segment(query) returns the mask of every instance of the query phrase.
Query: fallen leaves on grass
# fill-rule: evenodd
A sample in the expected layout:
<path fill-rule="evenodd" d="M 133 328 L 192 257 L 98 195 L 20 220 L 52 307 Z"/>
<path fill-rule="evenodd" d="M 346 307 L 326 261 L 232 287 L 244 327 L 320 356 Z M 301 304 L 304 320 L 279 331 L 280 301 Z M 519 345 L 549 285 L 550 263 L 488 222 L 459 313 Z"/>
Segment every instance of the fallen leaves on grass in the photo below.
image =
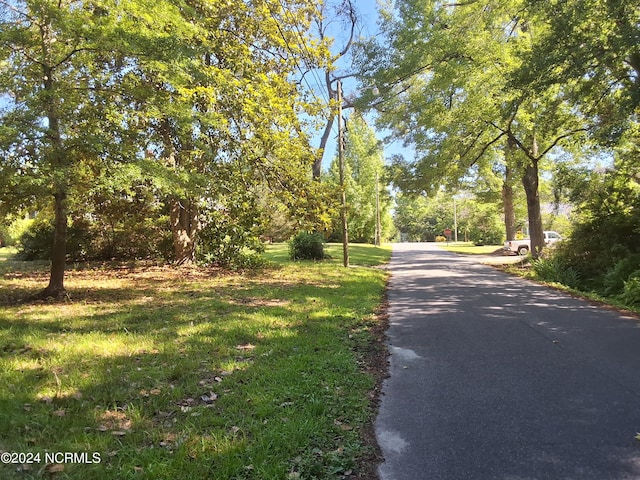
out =
<path fill-rule="evenodd" d="M 51 474 L 60 473 L 64 471 L 64 464 L 47 464 L 44 469 L 44 470 L 47 474 Z"/>
<path fill-rule="evenodd" d="M 108 410 L 104 412 L 100 418 L 100 424 L 97 429 L 98 431 L 105 432 L 109 432 L 115 436 L 123 436 L 127 434 L 127 432 L 131 430 L 132 426 L 131 420 L 127 416 L 125 412 L 119 411 Z"/>
<path fill-rule="evenodd" d="M 218 395 L 213 392 L 209 392 L 209 394 L 207 395 L 203 395 L 201 396 L 201 400 L 206 403 L 213 403 L 218 397 Z"/>

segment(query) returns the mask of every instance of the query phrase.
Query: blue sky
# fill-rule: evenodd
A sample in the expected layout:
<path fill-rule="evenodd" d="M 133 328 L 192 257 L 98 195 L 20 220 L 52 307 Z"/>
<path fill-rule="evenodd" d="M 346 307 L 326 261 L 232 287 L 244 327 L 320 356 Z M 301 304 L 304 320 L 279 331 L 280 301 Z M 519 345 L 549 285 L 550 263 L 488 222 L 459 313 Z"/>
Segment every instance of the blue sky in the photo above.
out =
<path fill-rule="evenodd" d="M 375 35 L 378 31 L 378 0 L 354 0 L 360 23 L 358 27 L 358 32 L 360 37 L 369 38 Z M 323 167 L 327 169 L 332 160 L 336 155 L 337 144 L 336 140 L 338 133 L 337 124 L 334 124 L 333 131 L 323 159 Z M 402 154 L 408 157 L 414 156 L 413 150 L 402 145 L 401 142 L 394 142 L 393 144 L 385 145 L 384 150 L 385 159 L 395 154 Z M 331 33 L 335 40 L 335 48 L 338 49 L 343 45 L 347 38 L 348 32 L 337 29 Z M 357 85 L 355 81 L 346 79 L 343 83 L 344 85 L 343 89 L 346 96 L 353 94 L 357 94 Z M 349 65 L 345 62 L 339 63 L 339 67 L 343 68 L 336 73 L 343 74 L 348 72 Z M 373 114 L 369 114 L 366 119 L 372 127 L 375 128 Z M 318 82 L 312 75 L 309 82 L 313 88 Z M 316 139 L 314 137 L 314 147 L 319 144 L 321 132 L 319 132 Z M 386 136 L 385 132 L 377 132 L 377 136 L 381 141 Z M 344 116 L 348 117 L 351 111 L 346 111 Z M 320 84 L 319 91 L 326 91 Z"/>

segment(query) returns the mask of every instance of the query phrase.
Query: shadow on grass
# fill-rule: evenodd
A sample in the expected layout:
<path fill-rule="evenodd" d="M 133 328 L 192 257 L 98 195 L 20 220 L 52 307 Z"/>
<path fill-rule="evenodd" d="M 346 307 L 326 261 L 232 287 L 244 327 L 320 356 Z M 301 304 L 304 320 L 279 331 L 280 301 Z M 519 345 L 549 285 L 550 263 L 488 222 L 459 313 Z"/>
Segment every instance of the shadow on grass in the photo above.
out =
<path fill-rule="evenodd" d="M 48 276 L 44 268 L 4 269 L 0 284 L 2 311 L 0 315 L 0 449 L 7 451 L 46 451 L 97 452 L 102 456 L 101 464 L 64 466 L 65 478 L 285 478 L 293 472 L 304 478 L 333 478 L 355 468 L 354 460 L 362 451 L 359 426 L 367 420 L 370 377 L 361 372 L 357 348 L 363 345 L 361 334 L 382 294 L 384 276 L 369 269 L 336 270 L 338 259 L 282 272 L 280 267 L 253 275 L 231 275 L 215 270 L 179 270 L 162 267 L 70 270 L 66 281 L 72 302 L 15 304 L 15 300 L 35 292 Z M 0 478 L 41 478 L 44 467 L 0 466 Z"/>
<path fill-rule="evenodd" d="M 0 449 L 11 451 L 87 451 L 101 454 L 101 464 L 64 466 L 68 478 L 225 478 L 285 478 L 293 471 L 305 478 L 328 478 L 354 468 L 353 460 L 360 448 L 359 425 L 367 420 L 367 392 L 372 380 L 360 371 L 351 333 L 361 329 L 363 320 L 380 298 L 384 281 L 380 275 L 365 282 L 357 270 L 348 280 L 341 271 L 293 279 L 266 274 L 259 278 L 234 277 L 223 284 L 209 277 L 174 278 L 169 282 L 153 278 L 120 279 L 115 273 L 101 284 L 92 284 L 93 278 L 73 273 L 70 291 L 77 300 L 71 304 L 16 305 L 4 311 L 0 320 Z M 0 467 L 2 478 L 38 478 L 42 471 Z"/>

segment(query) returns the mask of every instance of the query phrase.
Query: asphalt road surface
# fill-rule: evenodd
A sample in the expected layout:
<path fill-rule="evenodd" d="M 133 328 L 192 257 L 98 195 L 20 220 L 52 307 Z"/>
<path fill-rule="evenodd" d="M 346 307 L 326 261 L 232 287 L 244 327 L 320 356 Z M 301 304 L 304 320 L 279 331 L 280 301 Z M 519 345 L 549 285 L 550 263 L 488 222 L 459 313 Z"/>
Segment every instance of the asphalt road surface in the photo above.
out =
<path fill-rule="evenodd" d="M 382 480 L 557 479 L 595 480 L 640 479 L 640 441 L 634 437 L 640 432 L 640 321 L 518 278 L 512 277 L 467 257 L 459 256 L 441 250 L 434 244 L 396 244 L 391 262 L 389 347 L 390 355 L 390 376 L 385 382 L 375 431 L 385 459 L 378 469 Z"/>

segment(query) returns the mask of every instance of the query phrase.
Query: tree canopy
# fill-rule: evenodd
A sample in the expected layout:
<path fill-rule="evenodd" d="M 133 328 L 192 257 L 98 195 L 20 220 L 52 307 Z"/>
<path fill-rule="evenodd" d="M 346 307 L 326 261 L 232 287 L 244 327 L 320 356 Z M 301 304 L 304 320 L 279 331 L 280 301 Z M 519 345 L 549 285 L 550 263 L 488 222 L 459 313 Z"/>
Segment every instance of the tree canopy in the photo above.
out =
<path fill-rule="evenodd" d="M 44 294 L 58 296 L 64 293 L 65 242 L 70 209 L 84 204 L 92 191 L 126 190 L 144 183 L 169 210 L 176 261 L 193 261 L 199 232 L 214 218 L 238 213 L 238 208 L 252 209 L 260 187 L 282 192 L 282 201 L 292 207 L 299 201 L 308 204 L 312 193 L 306 178 L 314 157 L 300 119 L 315 112 L 296 79 L 301 61 L 322 67 L 328 53 L 323 44 L 305 38 L 316 6 L 308 0 L 230 2 L 165 0 L 151 3 L 141 0 L 89 2 L 37 0 L 3 0 L 0 22 L 0 97 L 3 101 L 0 132 L 1 177 L 0 208 L 4 211 L 26 208 L 41 210 L 51 201 L 55 234 L 50 284 Z"/>
<path fill-rule="evenodd" d="M 539 36 L 550 30 L 536 4 L 517 0 L 505 2 L 485 0 L 448 4 L 426 0 L 414 0 L 394 3 L 383 15 L 383 39 L 366 45 L 360 72 L 366 82 L 382 85 L 383 100 L 370 102 L 380 113 L 380 125 L 390 129 L 393 135 L 414 146 L 417 154 L 415 159 L 401 159 L 393 165 L 396 184 L 405 189 L 432 191 L 442 183 L 454 185 L 467 176 L 470 169 L 484 163 L 503 165 L 504 184 L 503 193 L 507 197 L 515 179 L 520 179 L 527 196 L 529 224 L 535 256 L 543 246 L 539 191 L 539 164 L 560 146 L 570 149 L 575 143 L 582 144 L 593 122 L 589 113 L 576 107 L 572 96 L 580 87 L 581 79 L 567 75 L 564 82 L 532 85 L 521 79 L 539 46 Z M 505 213 L 511 210 L 505 199 Z M 507 237 L 510 230 L 507 218 Z"/>
<path fill-rule="evenodd" d="M 390 205 L 390 197 L 386 188 L 383 184 L 384 162 L 383 151 L 374 131 L 356 110 L 348 119 L 345 137 L 345 153 L 344 158 L 346 199 L 348 211 L 349 238 L 353 241 L 362 243 L 366 242 L 375 243 L 376 234 L 380 237 L 391 238 Z M 333 186 L 333 191 L 338 191 L 339 180 L 338 161 L 334 158 L 329 170 L 328 180 Z"/>

